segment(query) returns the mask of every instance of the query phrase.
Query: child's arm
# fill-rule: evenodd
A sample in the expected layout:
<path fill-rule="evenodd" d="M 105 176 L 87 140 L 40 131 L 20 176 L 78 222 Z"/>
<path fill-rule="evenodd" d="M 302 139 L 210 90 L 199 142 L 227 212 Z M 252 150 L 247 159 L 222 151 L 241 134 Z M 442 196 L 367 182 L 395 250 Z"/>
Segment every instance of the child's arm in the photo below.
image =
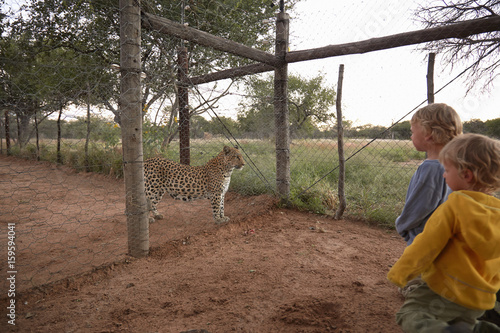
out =
<path fill-rule="evenodd" d="M 442 176 L 443 169 L 437 161 L 426 161 L 420 166 L 410 182 L 404 208 L 401 214 L 397 219 L 395 224 L 397 232 L 407 241 L 423 230 L 425 223 L 432 213 L 447 197 L 448 189 Z"/>
<path fill-rule="evenodd" d="M 445 203 L 436 210 L 427 223 L 423 232 L 416 237 L 411 245 L 407 247 L 401 257 L 390 270 L 387 276 L 390 281 L 400 287 L 404 287 L 410 280 L 416 277 L 429 268 L 433 262 L 443 250 L 452 236 L 452 230 L 453 212 L 449 209 L 448 205 Z"/>
<path fill-rule="evenodd" d="M 439 204 L 439 194 L 435 188 L 423 182 L 417 182 L 407 195 L 405 205 L 401 214 L 396 220 L 396 229 L 401 236 L 408 240 L 409 238 L 408 232 L 419 227 L 423 228 L 426 221 Z"/>

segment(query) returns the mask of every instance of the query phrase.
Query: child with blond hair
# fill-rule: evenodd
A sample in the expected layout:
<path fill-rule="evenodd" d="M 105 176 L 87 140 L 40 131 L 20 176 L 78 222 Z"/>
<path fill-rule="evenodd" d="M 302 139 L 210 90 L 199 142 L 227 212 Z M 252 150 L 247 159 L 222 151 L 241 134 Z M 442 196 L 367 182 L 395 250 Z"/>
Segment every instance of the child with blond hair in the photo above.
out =
<path fill-rule="evenodd" d="M 395 225 L 398 232 L 410 246 L 415 237 L 423 230 L 426 222 L 436 208 L 446 200 L 450 191 L 442 175 L 444 170 L 438 159 L 441 149 L 451 140 L 462 132 L 462 122 L 456 111 L 445 103 L 432 103 L 418 110 L 411 119 L 412 142 L 417 151 L 426 152 L 426 159 L 418 168 L 410 181 L 402 214 L 396 220 Z"/>
<path fill-rule="evenodd" d="M 464 134 L 455 138 L 440 151 L 439 160 L 444 166 L 444 177 L 448 185 L 453 191 L 445 202 L 438 207 L 427 222 L 424 229 L 405 250 L 401 257 L 390 270 L 387 276 L 390 281 L 400 287 L 404 286 L 412 279 L 421 275 L 421 283 L 408 293 L 404 303 L 396 315 L 397 322 L 405 332 L 500 332 L 496 325 L 481 321 L 476 321 L 485 311 L 494 307 L 497 292 L 500 288 L 500 221 L 500 200 L 492 194 L 500 189 L 500 141 L 476 134 Z"/>

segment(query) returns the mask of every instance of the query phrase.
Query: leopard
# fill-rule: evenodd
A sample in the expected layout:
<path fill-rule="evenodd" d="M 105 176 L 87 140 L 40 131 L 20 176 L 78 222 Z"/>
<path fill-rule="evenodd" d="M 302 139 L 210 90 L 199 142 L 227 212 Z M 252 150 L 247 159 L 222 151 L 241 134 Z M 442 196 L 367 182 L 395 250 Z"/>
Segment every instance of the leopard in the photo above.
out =
<path fill-rule="evenodd" d="M 195 166 L 180 163 L 160 157 L 154 157 L 146 160 L 144 164 L 145 188 L 146 196 L 148 204 L 148 210 L 152 213 L 152 217 L 148 218 L 150 223 L 163 219 L 163 215 L 158 212 L 157 206 L 166 192 L 174 199 L 186 201 L 191 201 L 204 198 L 210 200 L 214 220 L 216 224 L 228 222 L 230 218 L 224 215 L 224 205 L 225 195 L 228 190 L 232 173 L 234 169 L 240 170 L 245 166 L 245 162 L 241 153 L 237 147 L 232 147 L 225 145 L 220 153 L 203 165 Z"/>

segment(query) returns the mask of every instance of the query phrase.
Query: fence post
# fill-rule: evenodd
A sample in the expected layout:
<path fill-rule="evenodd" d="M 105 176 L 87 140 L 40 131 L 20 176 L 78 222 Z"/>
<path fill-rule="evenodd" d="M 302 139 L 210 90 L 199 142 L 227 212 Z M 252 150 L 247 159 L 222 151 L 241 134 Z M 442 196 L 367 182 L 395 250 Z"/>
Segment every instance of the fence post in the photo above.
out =
<path fill-rule="evenodd" d="M 288 93 L 288 67 L 285 61 L 285 57 L 288 50 L 289 30 L 289 15 L 281 11 L 277 16 L 276 49 L 276 57 L 281 60 L 281 65 L 275 69 L 274 86 L 274 105 L 276 136 L 276 180 L 277 192 L 282 202 L 288 201 L 290 190 L 290 152 L 289 147 L 290 143 L 289 130 Z"/>
<path fill-rule="evenodd" d="M 140 78 L 141 72 L 141 27 L 140 0 L 120 0 L 120 45 L 121 89 L 119 106 L 121 115 L 122 143 L 123 149 L 123 162 L 126 197 L 126 207 L 128 238 L 128 250 L 130 255 L 138 258 L 147 256 L 149 252 L 149 230 L 148 211 L 146 201 L 144 183 L 144 172 L 142 142 L 142 111 Z"/>
<path fill-rule="evenodd" d="M 428 69 L 426 79 L 427 77 L 427 96 L 428 104 L 434 103 L 434 73 L 435 53 L 429 53 L 428 64 Z"/>
<path fill-rule="evenodd" d="M 178 80 L 179 84 L 178 91 L 179 121 L 179 137 L 180 159 L 180 163 L 190 165 L 190 124 L 189 105 L 187 83 L 188 61 L 187 47 L 180 47 L 178 51 Z"/>
<path fill-rule="evenodd" d="M 344 211 L 346 207 L 346 201 L 344 189 L 345 187 L 345 168 L 344 145 L 343 139 L 344 137 L 343 131 L 342 110 L 341 106 L 342 94 L 342 90 L 344 69 L 344 65 L 342 63 L 339 67 L 339 74 L 337 88 L 337 95 L 336 104 L 337 118 L 338 140 L 339 171 L 338 195 L 339 201 L 339 205 L 334 218 L 338 220 L 342 218 Z"/>

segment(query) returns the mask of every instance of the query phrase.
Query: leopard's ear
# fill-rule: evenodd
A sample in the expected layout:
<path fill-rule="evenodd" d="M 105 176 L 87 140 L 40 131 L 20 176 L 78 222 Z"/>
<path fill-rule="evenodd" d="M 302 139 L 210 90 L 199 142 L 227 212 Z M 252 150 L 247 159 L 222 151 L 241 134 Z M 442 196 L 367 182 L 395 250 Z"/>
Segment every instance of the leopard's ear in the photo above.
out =
<path fill-rule="evenodd" d="M 225 154 L 229 154 L 231 151 L 230 147 L 225 145 L 223 149 L 223 150 Z"/>

